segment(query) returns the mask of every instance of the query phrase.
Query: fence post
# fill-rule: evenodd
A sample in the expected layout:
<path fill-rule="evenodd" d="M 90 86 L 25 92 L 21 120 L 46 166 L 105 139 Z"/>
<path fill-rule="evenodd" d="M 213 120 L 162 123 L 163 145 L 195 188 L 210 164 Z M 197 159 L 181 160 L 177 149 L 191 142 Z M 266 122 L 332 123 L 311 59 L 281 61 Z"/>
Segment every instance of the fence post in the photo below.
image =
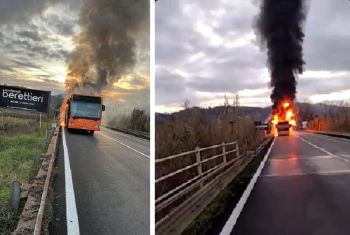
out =
<path fill-rule="evenodd" d="M 200 148 L 197 146 L 195 150 L 196 150 L 196 161 L 198 164 L 197 166 L 198 176 L 200 176 L 200 185 L 201 189 L 203 187 L 202 176 L 202 166 L 200 152 Z"/>
<path fill-rule="evenodd" d="M 226 143 L 222 142 L 222 151 L 224 164 L 226 165 L 227 163 L 226 148 L 225 144 Z"/>
<path fill-rule="evenodd" d="M 236 156 L 238 159 L 239 155 L 239 148 L 237 140 L 236 142 Z"/>

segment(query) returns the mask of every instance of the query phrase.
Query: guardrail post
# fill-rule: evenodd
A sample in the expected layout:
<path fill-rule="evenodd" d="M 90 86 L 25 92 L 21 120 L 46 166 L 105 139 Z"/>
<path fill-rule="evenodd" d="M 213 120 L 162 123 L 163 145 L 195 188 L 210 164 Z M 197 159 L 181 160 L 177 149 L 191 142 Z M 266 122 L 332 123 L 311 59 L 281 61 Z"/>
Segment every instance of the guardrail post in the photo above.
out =
<path fill-rule="evenodd" d="M 48 131 L 46 128 L 45 133 L 45 137 L 43 145 L 44 150 L 46 147 L 47 139 L 48 135 Z"/>
<path fill-rule="evenodd" d="M 224 164 L 226 165 L 227 161 L 226 150 L 226 146 L 224 142 L 222 144 L 222 151 Z"/>
<path fill-rule="evenodd" d="M 198 164 L 197 166 L 198 176 L 200 176 L 200 185 L 201 189 L 203 187 L 202 176 L 202 165 L 200 153 L 200 148 L 197 146 L 195 150 L 196 150 L 196 161 Z"/>
<path fill-rule="evenodd" d="M 13 208 L 17 211 L 19 209 L 20 195 L 21 194 L 20 183 L 18 181 L 14 181 L 12 182 L 11 193 L 11 202 L 12 208 Z"/>
<path fill-rule="evenodd" d="M 40 159 L 41 157 L 39 152 L 37 152 L 36 151 L 35 156 L 33 162 L 35 167 L 36 166 L 40 163 Z"/>

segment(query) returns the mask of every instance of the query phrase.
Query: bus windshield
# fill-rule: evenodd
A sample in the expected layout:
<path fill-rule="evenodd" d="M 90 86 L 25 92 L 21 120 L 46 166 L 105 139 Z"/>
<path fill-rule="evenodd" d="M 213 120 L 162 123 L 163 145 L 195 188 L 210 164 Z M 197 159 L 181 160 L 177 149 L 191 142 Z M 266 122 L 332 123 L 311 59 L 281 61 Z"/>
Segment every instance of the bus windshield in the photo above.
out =
<path fill-rule="evenodd" d="M 72 101 L 72 102 L 71 116 L 74 118 L 81 118 L 96 119 L 100 119 L 101 113 L 101 109 L 100 111 L 101 105 L 100 103 L 95 103 L 83 101 Z"/>

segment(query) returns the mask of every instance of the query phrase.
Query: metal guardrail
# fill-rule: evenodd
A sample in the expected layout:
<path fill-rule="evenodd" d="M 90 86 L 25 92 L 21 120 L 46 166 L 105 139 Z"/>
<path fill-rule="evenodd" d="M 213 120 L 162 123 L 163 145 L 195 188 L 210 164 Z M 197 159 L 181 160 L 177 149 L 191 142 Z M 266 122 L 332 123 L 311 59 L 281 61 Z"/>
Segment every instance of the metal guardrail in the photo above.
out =
<path fill-rule="evenodd" d="M 52 146 L 53 144 L 52 150 L 52 154 L 51 152 L 50 157 L 49 164 L 42 194 L 40 204 L 38 211 L 38 213 L 34 228 L 34 235 L 39 235 L 41 234 L 42 222 L 43 220 L 46 201 L 47 196 L 49 188 L 50 180 L 52 173 L 53 166 L 55 159 L 57 151 L 59 141 L 60 127 L 58 126 L 52 126 L 52 128 L 49 141 L 51 141 Z M 53 138 L 54 134 L 56 134 L 56 138 L 54 140 Z"/>
<path fill-rule="evenodd" d="M 312 133 L 326 135 L 334 137 L 342 138 L 346 139 L 350 139 L 350 135 L 349 133 L 345 133 L 330 131 L 323 131 L 313 130 L 309 129 L 311 130 L 305 130 L 306 132 L 310 132 Z"/>
<path fill-rule="evenodd" d="M 45 206 L 47 194 L 49 189 L 50 179 L 52 172 L 59 140 L 60 127 L 52 126 L 51 132 L 47 132 L 45 140 L 44 145 L 48 145 L 45 157 L 42 162 L 35 179 L 32 185 L 33 189 L 28 189 L 30 190 L 40 192 L 42 189 L 41 195 L 37 197 L 35 192 L 32 196 L 30 192 L 25 205 L 25 209 L 24 209 L 19 217 L 20 219 L 15 230 L 12 234 L 33 234 L 37 235 L 41 234 L 41 230 L 44 213 Z"/>
<path fill-rule="evenodd" d="M 155 180 L 156 190 L 158 185 L 158 194 L 156 191 L 156 214 L 160 212 L 180 200 L 182 200 L 181 204 L 186 203 L 186 196 L 190 196 L 191 191 L 197 188 L 197 192 L 203 189 L 219 175 L 223 173 L 223 170 L 232 166 L 243 157 L 239 155 L 237 142 L 233 142 L 229 143 L 224 143 L 203 148 L 198 147 L 194 150 L 178 154 L 155 160 L 156 168 L 157 170 L 162 163 L 165 167 L 173 164 L 173 162 L 177 160 L 182 161 L 187 160 L 188 164 L 184 165 L 165 174 L 159 173 Z M 171 188 L 167 188 L 166 190 L 161 190 L 163 184 L 181 174 L 186 175 L 191 175 L 186 180 Z M 161 223 L 162 219 L 161 217 L 157 223 Z"/>
<path fill-rule="evenodd" d="M 123 132 L 127 134 L 133 135 L 141 138 L 148 139 L 149 141 L 150 137 L 150 133 L 139 131 L 128 129 L 116 127 L 111 127 L 105 126 L 106 128 L 110 128 L 109 129 L 118 131 Z"/>

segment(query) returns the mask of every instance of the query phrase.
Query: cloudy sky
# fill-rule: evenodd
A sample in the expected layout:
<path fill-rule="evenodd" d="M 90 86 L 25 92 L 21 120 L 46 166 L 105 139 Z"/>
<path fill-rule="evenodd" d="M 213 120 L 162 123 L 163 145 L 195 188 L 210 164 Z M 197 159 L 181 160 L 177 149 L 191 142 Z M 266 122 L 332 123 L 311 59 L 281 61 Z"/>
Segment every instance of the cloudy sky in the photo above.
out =
<path fill-rule="evenodd" d="M 73 39 L 79 33 L 80 29 L 78 23 L 82 2 L 78 0 L 6 0 L 0 2 L 0 84 L 23 86 L 30 88 L 49 90 L 54 94 L 60 94 L 65 92 L 64 85 L 66 74 L 66 60 L 75 47 Z M 126 105 L 137 106 L 149 106 L 149 33 L 145 33 L 137 43 L 137 63 L 134 69 L 133 75 L 129 75 L 125 76 L 117 82 L 107 88 L 106 95 L 112 100 Z"/>
<path fill-rule="evenodd" d="M 233 94 L 239 94 L 241 105 L 265 107 L 271 105 L 269 82 L 269 73 L 266 67 L 266 58 L 265 51 L 261 50 L 256 41 L 253 26 L 254 20 L 259 10 L 259 0 L 220 0 L 216 1 L 208 0 L 161 0 L 156 3 L 156 46 L 156 112 L 172 112 L 180 109 L 187 98 L 192 106 L 212 107 L 223 104 L 225 94 L 232 100 Z M 343 100 L 350 101 L 350 2 L 346 0 L 310 0 L 305 28 L 304 57 L 306 64 L 304 74 L 298 78 L 297 99 L 301 101 L 319 102 Z"/>

